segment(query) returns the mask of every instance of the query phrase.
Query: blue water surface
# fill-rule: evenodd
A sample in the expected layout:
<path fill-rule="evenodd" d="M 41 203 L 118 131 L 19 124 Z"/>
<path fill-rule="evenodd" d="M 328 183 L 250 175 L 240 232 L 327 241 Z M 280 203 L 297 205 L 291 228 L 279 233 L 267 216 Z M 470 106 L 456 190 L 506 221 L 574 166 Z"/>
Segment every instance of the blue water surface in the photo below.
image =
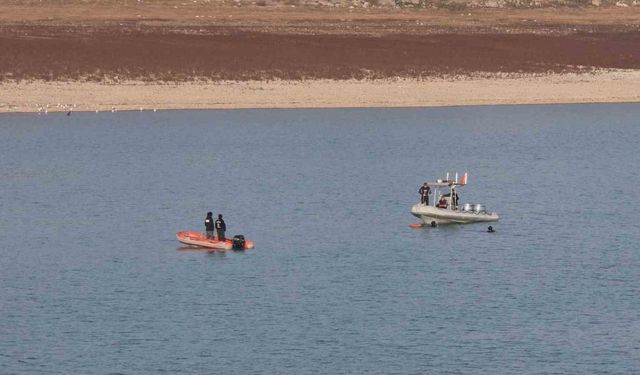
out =
<path fill-rule="evenodd" d="M 640 372 L 640 150 L 640 104 L 603 104 L 599 105 L 514 106 L 417 109 L 243 110 L 0 115 L 0 374 L 530 374 L 631 374 Z M 407 225 L 418 221 L 409 214 L 422 182 L 444 177 L 445 172 L 469 172 L 469 185 L 459 190 L 461 202 L 483 203 L 502 216 L 494 234 L 486 233 L 486 224 L 410 229 Z M 224 214 L 230 234 L 243 234 L 256 242 L 256 249 L 244 252 L 210 253 L 182 248 L 173 235 L 181 229 L 202 230 L 206 211 Z"/>

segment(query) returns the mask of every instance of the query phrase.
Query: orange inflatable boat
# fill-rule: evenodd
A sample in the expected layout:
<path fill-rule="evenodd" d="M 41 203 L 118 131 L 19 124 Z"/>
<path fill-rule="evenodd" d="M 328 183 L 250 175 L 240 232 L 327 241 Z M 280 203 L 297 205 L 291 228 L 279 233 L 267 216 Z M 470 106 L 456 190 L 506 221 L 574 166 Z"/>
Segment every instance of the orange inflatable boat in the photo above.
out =
<path fill-rule="evenodd" d="M 179 242 L 192 246 L 202 247 L 221 250 L 230 250 L 232 249 L 237 250 L 252 249 L 254 246 L 253 242 L 245 239 L 243 235 L 237 235 L 230 239 L 228 238 L 224 241 L 220 241 L 215 237 L 211 239 L 207 239 L 205 234 L 194 231 L 181 231 L 176 233 L 176 237 Z"/>

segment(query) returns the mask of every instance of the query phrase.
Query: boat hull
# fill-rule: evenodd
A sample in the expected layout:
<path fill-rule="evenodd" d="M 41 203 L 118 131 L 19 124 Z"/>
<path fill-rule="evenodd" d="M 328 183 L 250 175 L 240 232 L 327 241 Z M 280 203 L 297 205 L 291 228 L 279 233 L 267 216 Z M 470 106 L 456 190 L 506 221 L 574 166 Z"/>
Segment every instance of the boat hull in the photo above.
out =
<path fill-rule="evenodd" d="M 233 247 L 233 243 L 232 239 L 227 239 L 224 241 L 219 241 L 216 236 L 212 239 L 207 239 L 205 235 L 201 233 L 193 231 L 179 231 L 176 235 L 177 240 L 182 243 L 187 245 L 200 247 L 221 250 L 231 250 Z M 245 240 L 245 245 L 244 249 L 251 249 L 255 246 L 251 240 Z"/>
<path fill-rule="evenodd" d="M 421 204 L 417 204 L 412 207 L 411 212 L 414 216 L 418 217 L 423 223 L 428 224 L 435 221 L 438 224 L 463 224 L 483 222 L 493 222 L 499 220 L 499 216 L 495 213 L 480 213 L 466 212 L 455 210 L 444 209 Z"/>

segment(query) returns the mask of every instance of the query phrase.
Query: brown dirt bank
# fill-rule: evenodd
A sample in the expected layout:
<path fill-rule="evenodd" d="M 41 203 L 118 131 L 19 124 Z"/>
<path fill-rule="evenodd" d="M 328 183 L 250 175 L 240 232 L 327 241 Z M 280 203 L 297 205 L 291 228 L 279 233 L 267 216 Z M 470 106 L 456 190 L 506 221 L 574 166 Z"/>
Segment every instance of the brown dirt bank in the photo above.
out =
<path fill-rule="evenodd" d="M 246 6 L 233 6 L 225 5 L 223 0 L 186 1 L 182 0 L 150 0 L 144 1 L 122 0 L 71 0 L 17 1 L 3 0 L 0 4 L 0 24 L 61 25 L 94 25 L 109 24 L 143 26 L 157 25 L 193 28 L 197 26 L 217 26 L 239 28 L 254 31 L 309 33 L 365 33 L 378 34 L 386 33 L 479 32 L 527 32 L 531 33 L 589 31 L 596 30 L 638 31 L 640 24 L 640 6 L 623 8 L 618 7 L 600 8 L 587 7 L 496 9 L 478 8 L 453 11 L 430 9 L 407 9 L 383 7 L 363 9 L 305 6 L 291 7 L 285 3 L 291 0 L 281 1 L 279 6 Z"/>
<path fill-rule="evenodd" d="M 639 69 L 640 62 L 640 8 L 574 9 L 476 9 L 459 12 L 386 8 L 361 9 L 273 6 L 228 6 L 219 1 L 148 1 L 106 0 L 102 1 L 51 0 L 47 1 L 4 1 L 0 6 L 0 80 L 84 80 L 109 82 L 126 80 L 153 81 L 307 79 L 383 78 L 392 77 L 423 78 L 450 76 L 471 76 L 484 73 L 542 73 L 588 71 L 592 69 Z"/>
<path fill-rule="evenodd" d="M 122 79 L 176 81 L 202 79 L 227 80 L 379 78 L 392 77 L 432 77 L 486 73 L 539 73 L 587 71 L 591 69 L 640 69 L 640 32 L 612 32 L 557 34 L 485 34 L 455 33 L 422 35 L 404 34 L 364 35 L 304 34 L 255 32 L 226 27 L 202 26 L 193 32 L 184 29 L 176 30 L 162 26 L 147 26 L 143 28 L 131 28 L 119 26 L 54 26 L 6 25 L 0 28 L 0 77 L 4 80 L 99 80 Z"/>

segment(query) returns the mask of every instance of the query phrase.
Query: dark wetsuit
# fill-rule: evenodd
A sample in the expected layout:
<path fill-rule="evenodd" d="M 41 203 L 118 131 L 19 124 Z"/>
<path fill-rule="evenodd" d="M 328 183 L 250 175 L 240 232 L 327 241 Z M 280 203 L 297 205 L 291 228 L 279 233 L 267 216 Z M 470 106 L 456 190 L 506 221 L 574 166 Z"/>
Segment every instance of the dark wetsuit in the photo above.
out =
<path fill-rule="evenodd" d="M 217 232 L 218 240 L 221 241 L 225 241 L 225 237 L 226 225 L 223 219 L 219 218 L 215 221 L 215 227 Z"/>
<path fill-rule="evenodd" d="M 429 195 L 431 191 L 430 187 L 428 185 L 424 185 L 419 189 L 419 193 L 421 197 L 421 203 L 427 205 L 429 205 Z"/>

